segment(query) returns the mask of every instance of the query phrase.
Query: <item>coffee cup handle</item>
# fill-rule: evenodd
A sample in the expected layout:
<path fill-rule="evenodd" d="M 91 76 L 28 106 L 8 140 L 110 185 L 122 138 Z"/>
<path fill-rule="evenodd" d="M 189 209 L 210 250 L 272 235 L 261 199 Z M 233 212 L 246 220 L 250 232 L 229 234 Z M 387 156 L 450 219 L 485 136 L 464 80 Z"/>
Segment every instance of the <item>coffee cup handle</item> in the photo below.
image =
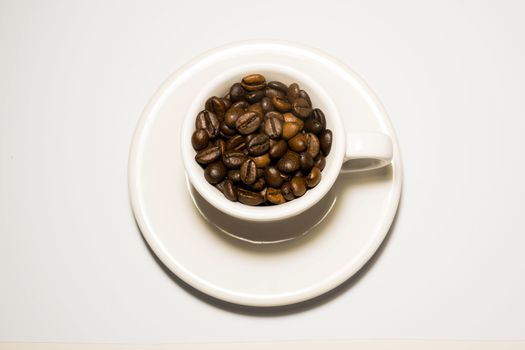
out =
<path fill-rule="evenodd" d="M 346 140 L 346 147 L 344 161 L 343 165 L 341 169 L 341 173 L 350 173 L 371 170 L 383 167 L 391 163 L 393 154 L 393 146 L 391 138 L 386 134 L 375 132 L 348 132 Z"/>

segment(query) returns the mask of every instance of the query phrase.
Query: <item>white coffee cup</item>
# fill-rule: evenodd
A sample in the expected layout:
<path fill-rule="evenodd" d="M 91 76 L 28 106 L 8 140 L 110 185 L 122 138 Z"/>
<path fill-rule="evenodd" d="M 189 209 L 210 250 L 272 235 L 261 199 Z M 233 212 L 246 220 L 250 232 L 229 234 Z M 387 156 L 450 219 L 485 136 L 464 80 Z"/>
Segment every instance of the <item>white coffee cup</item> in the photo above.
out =
<path fill-rule="evenodd" d="M 341 173 L 371 170 L 388 165 L 392 161 L 393 149 L 392 142 L 389 136 L 381 133 L 352 130 L 350 125 L 346 130 L 336 105 L 331 98 L 320 85 L 308 76 L 307 72 L 301 72 L 289 66 L 280 65 L 269 63 L 264 63 L 238 66 L 210 79 L 202 88 L 199 95 L 195 96 L 184 118 L 180 137 L 182 157 L 188 180 L 205 200 L 224 213 L 240 219 L 256 222 L 268 222 L 291 218 L 301 213 L 314 205 L 327 194 Z M 195 119 L 198 112 L 204 109 L 204 103 L 209 96 L 222 96 L 227 93 L 232 84 L 241 80 L 243 76 L 251 73 L 259 73 L 264 75 L 268 81 L 277 80 L 287 84 L 295 82 L 308 93 L 312 101 L 313 106 L 322 110 L 325 114 L 327 126 L 333 132 L 333 140 L 331 150 L 326 159 L 326 165 L 322 173 L 322 179 L 317 186 L 309 190 L 301 197 L 280 205 L 266 206 L 250 206 L 237 202 L 231 202 L 217 189 L 205 180 L 203 170 L 195 160 L 196 153 L 191 144 L 191 136 L 195 129 Z"/>

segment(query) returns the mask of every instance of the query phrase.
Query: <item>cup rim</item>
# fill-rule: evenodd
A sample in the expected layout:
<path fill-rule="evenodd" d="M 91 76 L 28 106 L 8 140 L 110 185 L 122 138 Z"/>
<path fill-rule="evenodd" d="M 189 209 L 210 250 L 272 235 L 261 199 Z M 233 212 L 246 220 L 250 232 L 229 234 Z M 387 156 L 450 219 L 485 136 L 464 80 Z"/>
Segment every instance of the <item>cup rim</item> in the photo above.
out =
<path fill-rule="evenodd" d="M 298 215 L 312 206 L 325 196 L 332 187 L 339 174 L 343 162 L 346 139 L 343 124 L 337 107 L 326 90 L 306 74 L 286 65 L 266 62 L 241 65 L 230 69 L 215 77 L 201 89 L 200 93 L 193 99 L 186 112 L 182 125 L 180 138 L 181 146 L 181 152 L 187 180 L 205 200 L 225 214 L 248 221 L 263 222 L 282 220 Z M 321 100 L 329 128 L 333 133 L 333 141 L 331 151 L 327 158 L 327 163 L 322 173 L 322 179 L 316 187 L 310 189 L 301 197 L 279 205 L 271 206 L 250 206 L 237 202 L 229 201 L 224 195 L 205 180 L 203 170 L 197 163 L 194 158 L 196 152 L 191 145 L 191 136 L 194 130 L 194 120 L 198 112 L 204 109 L 204 103 L 218 87 L 234 77 L 241 77 L 251 72 L 264 72 L 268 78 L 268 71 L 289 76 L 309 93 Z"/>

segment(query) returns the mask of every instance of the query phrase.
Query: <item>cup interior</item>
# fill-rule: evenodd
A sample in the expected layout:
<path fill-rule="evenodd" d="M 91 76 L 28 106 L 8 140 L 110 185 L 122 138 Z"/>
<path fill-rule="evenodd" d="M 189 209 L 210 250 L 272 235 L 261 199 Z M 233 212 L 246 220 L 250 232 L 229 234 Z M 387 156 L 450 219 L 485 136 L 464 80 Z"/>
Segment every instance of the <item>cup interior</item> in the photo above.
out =
<path fill-rule="evenodd" d="M 290 218 L 309 208 L 320 200 L 330 190 L 340 171 L 343 160 L 346 141 L 344 128 L 337 109 L 329 94 L 305 73 L 297 71 L 292 67 L 265 63 L 239 66 L 216 77 L 210 77 L 210 81 L 205 85 L 190 105 L 186 113 L 181 132 L 181 152 L 188 180 L 205 200 L 218 209 L 227 214 L 243 220 L 265 222 Z M 242 77 L 252 73 L 259 73 L 264 75 L 268 81 L 277 80 L 288 85 L 295 82 L 309 94 L 314 108 L 319 108 L 324 112 L 328 128 L 332 130 L 333 136 L 332 148 L 330 153 L 326 158 L 326 165 L 322 173 L 322 179 L 317 186 L 309 190 L 301 197 L 280 205 L 251 207 L 239 202 L 232 202 L 225 198 L 221 192 L 206 181 L 204 177 L 204 172 L 194 159 L 196 153 L 191 144 L 191 136 L 195 127 L 195 117 L 204 108 L 205 100 L 211 96 L 225 96 L 232 84 L 240 81 Z"/>

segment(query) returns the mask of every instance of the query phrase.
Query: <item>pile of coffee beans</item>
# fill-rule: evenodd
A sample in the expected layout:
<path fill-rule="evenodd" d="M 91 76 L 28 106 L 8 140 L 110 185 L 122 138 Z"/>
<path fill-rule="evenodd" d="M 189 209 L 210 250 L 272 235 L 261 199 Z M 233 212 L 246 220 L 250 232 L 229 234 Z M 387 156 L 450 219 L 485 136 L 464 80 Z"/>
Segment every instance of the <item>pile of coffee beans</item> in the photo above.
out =
<path fill-rule="evenodd" d="M 195 123 L 195 130 L 191 139 L 193 147 L 197 152 L 195 159 L 204 169 L 204 176 L 207 181 L 221 191 L 227 199 L 254 206 L 261 205 L 281 204 L 304 195 L 307 190 L 316 186 L 321 181 L 321 173 L 326 163 L 325 157 L 329 154 L 332 143 L 332 132 L 326 128 L 325 116 L 321 110 L 313 107 L 309 96 L 296 82 L 288 86 L 280 81 L 267 82 L 262 74 L 251 74 L 244 77 L 240 83 L 234 83 L 224 97 L 211 96 L 205 103 L 205 109 L 198 113 Z"/>

